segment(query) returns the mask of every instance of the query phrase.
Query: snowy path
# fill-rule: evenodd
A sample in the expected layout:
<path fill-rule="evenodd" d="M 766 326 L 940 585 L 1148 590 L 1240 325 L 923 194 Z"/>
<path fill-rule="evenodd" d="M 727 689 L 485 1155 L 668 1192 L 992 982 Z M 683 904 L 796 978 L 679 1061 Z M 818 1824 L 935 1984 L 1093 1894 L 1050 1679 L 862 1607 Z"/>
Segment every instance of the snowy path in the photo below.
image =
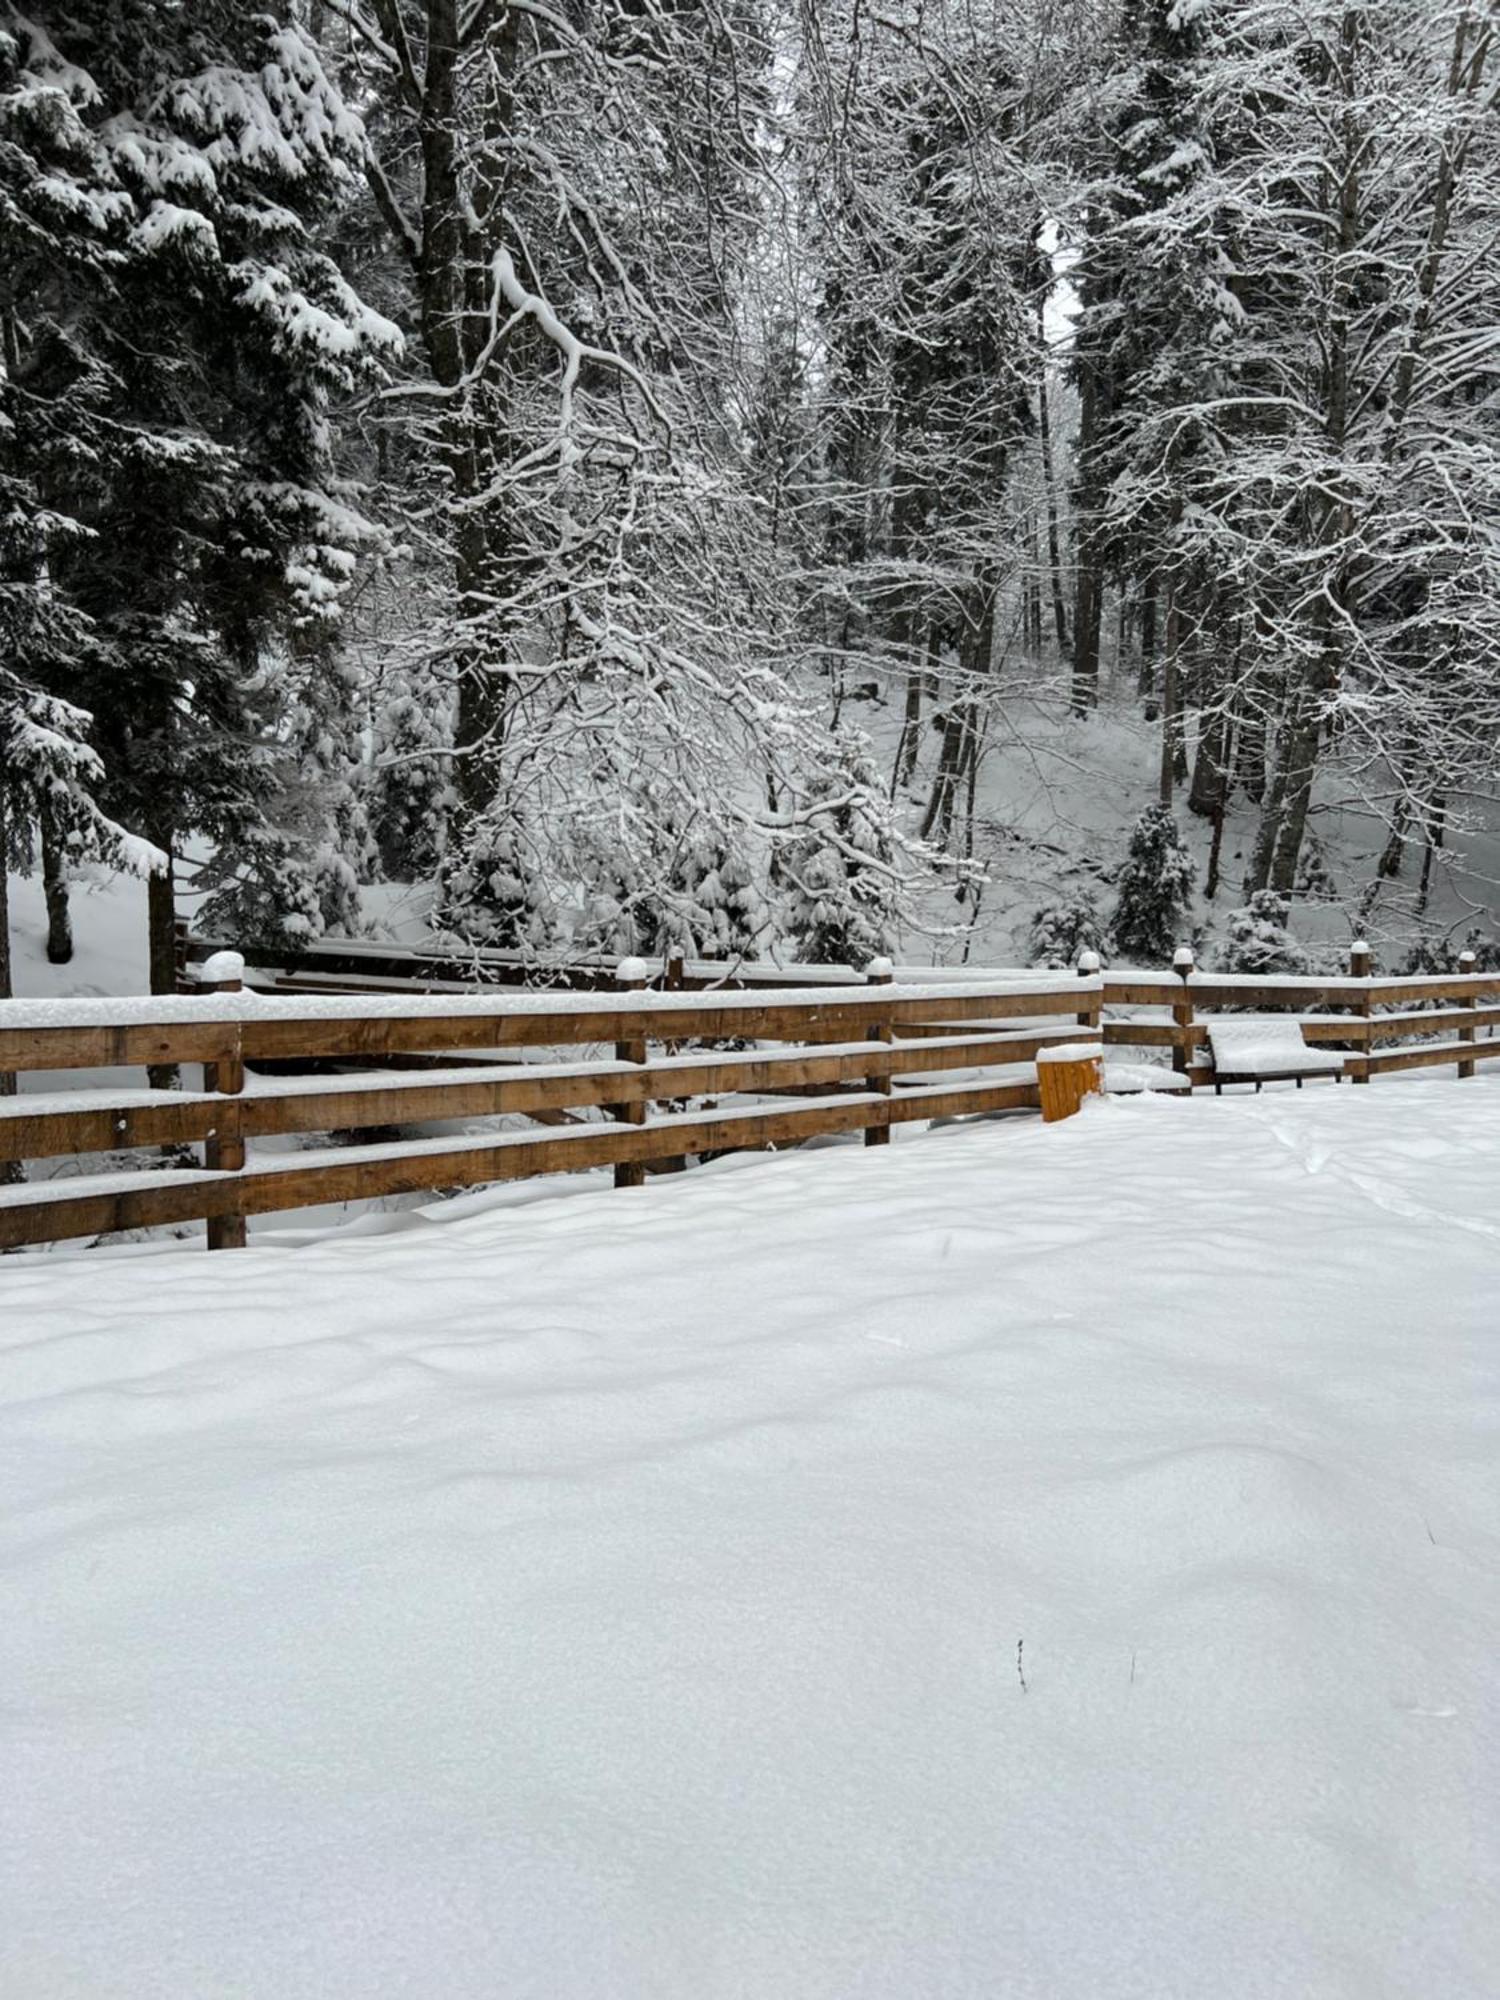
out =
<path fill-rule="evenodd" d="M 0 1268 L 0 1993 L 7 2000 L 386 2000 L 1032 2000 L 1260 2000 L 1264 1995 L 1491 1999 L 1500 1984 L 1500 1078 L 1207 1101 L 1098 1104 L 1068 1126 L 992 1125 L 753 1163 L 621 1194 L 569 1192 L 388 1235 L 242 1253 L 9 1259 Z"/>

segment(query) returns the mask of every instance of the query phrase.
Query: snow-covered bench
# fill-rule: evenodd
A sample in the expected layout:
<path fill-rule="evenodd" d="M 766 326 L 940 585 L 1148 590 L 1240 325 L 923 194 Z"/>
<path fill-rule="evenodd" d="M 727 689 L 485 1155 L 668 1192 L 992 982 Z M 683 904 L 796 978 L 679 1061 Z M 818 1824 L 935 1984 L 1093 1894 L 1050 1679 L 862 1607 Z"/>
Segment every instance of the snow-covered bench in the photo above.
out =
<path fill-rule="evenodd" d="M 1294 1018 L 1214 1021 L 1207 1029 L 1213 1064 L 1215 1093 L 1220 1094 L 1223 1084 L 1253 1082 L 1258 1092 L 1264 1081 L 1294 1080 L 1300 1090 L 1304 1077 L 1331 1075 L 1336 1083 L 1343 1073 L 1345 1057 L 1340 1052 L 1309 1047 L 1304 1040 L 1300 1023 Z"/>

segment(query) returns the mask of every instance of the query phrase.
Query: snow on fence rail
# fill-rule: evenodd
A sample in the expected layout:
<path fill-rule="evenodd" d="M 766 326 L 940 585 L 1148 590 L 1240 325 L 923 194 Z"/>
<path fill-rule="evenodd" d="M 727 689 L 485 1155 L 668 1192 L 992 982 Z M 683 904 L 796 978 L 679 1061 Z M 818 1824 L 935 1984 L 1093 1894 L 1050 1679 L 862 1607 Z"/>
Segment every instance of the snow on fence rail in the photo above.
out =
<path fill-rule="evenodd" d="M 1474 1076 L 1476 1062 L 1500 1054 L 1494 1028 L 1500 1018 L 1500 974 L 1381 979 L 1371 975 L 1368 947 L 1355 945 L 1346 977 L 1299 977 L 1199 973 L 1189 955 L 1171 974 L 1121 969 L 1103 974 L 1105 1014 L 1101 1035 L 1106 1047 L 1166 1048 L 1174 1066 L 1196 1088 L 1215 1082 L 1208 1052 L 1210 1016 L 1228 1010 L 1295 1015 L 1308 1044 L 1335 1048 L 1345 1055 L 1343 1074 L 1364 1085 L 1377 1075 L 1423 1067 L 1456 1065 L 1460 1078 Z"/>
<path fill-rule="evenodd" d="M 738 974 L 720 990 L 643 990 L 650 969 L 640 960 L 612 963 L 615 991 L 582 990 L 583 966 L 569 989 L 413 992 L 414 980 L 383 991 L 341 986 L 240 989 L 236 959 L 229 991 L 214 976 L 175 997 L 0 1004 L 0 1072 L 203 1065 L 202 1089 L 93 1089 L 0 1099 L 0 1162 L 175 1147 L 174 1162 L 0 1188 L 0 1247 L 205 1219 L 211 1248 L 241 1244 L 248 1215 L 611 1165 L 621 1186 L 694 1157 L 856 1131 L 878 1145 L 896 1122 L 1038 1108 L 1037 1055 L 1087 1029 L 1110 1050 L 1162 1051 L 1192 1087 L 1213 1083 L 1207 1034 L 1217 1012 L 1293 1015 L 1308 1043 L 1343 1053 L 1343 1073 L 1359 1084 L 1387 1072 L 1452 1063 L 1462 1078 L 1500 1050 L 1500 974 L 1378 980 L 1358 947 L 1347 977 L 1286 978 L 1198 973 L 1185 953 L 1173 971 L 921 973 L 832 969 L 819 985 L 770 987 Z M 544 1127 L 372 1140 L 312 1155 L 247 1149 L 311 1134 L 356 1133 L 513 1116 Z"/>
<path fill-rule="evenodd" d="M 0 1100 L 0 1161 L 51 1158 L 143 1147 L 202 1147 L 202 1161 L 30 1183 L 0 1191 L 0 1248 L 204 1218 L 211 1248 L 243 1244 L 248 1215 L 611 1165 L 618 1185 L 638 1185 L 647 1165 L 858 1130 L 877 1145 L 897 1122 L 1038 1107 L 1035 1059 L 1041 1048 L 1099 1026 L 1103 989 L 1098 977 L 1003 975 L 934 984 L 895 983 L 881 966 L 860 986 L 647 993 L 641 963 L 621 963 L 622 990 L 576 999 L 535 991 L 422 998 L 332 994 L 271 997 L 239 990 L 239 964 L 208 965 L 209 983 L 196 994 L 154 999 L 6 1003 L 0 1010 L 0 1071 L 203 1064 L 201 1090 L 86 1090 Z M 513 1114 L 552 1127 L 377 1141 L 318 1155 L 246 1151 L 250 1143 L 305 1133 L 352 1132 Z M 580 1051 L 564 1060 L 528 1061 L 528 1052 Z M 320 1070 L 292 1076 L 260 1073 L 260 1065 Z M 325 1073 L 351 1063 L 365 1067 L 356 1075 Z"/>

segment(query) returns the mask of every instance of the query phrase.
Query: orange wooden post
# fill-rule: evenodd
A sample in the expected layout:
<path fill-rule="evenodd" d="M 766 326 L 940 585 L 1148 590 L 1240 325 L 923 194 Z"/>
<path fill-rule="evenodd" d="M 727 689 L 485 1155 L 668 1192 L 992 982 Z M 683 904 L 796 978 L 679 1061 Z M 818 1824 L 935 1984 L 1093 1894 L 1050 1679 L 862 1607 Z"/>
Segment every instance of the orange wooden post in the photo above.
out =
<path fill-rule="evenodd" d="M 1182 982 L 1182 995 L 1172 1006 L 1174 1033 L 1172 1064 L 1174 1072 L 1184 1075 L 1190 1067 L 1192 1042 L 1191 1031 L 1194 1025 L 1194 1007 L 1189 983 L 1195 968 L 1195 957 L 1191 947 L 1183 944 L 1174 953 L 1173 968 Z"/>
<path fill-rule="evenodd" d="M 1355 1058 L 1352 1076 L 1353 1083 L 1368 1085 L 1371 1079 L 1369 1060 L 1372 1048 L 1371 1023 L 1373 1016 L 1373 1004 L 1367 992 L 1356 1004 L 1355 1012 L 1361 1020 L 1360 1037 L 1364 1056 Z M 1368 942 L 1358 938 L 1350 945 L 1349 960 L 1349 975 L 1351 979 L 1369 981 L 1373 972 L 1373 955 Z"/>
<path fill-rule="evenodd" d="M 894 971 L 891 959 L 878 957 L 870 961 L 866 974 L 867 982 L 874 986 L 890 985 L 893 981 Z M 864 1140 L 867 1147 L 888 1144 L 890 1139 L 889 1107 L 887 1103 L 881 1122 L 865 1128 Z M 893 1090 L 892 1076 L 887 1072 L 867 1075 L 866 1088 L 888 1100 Z M 877 1040 L 889 1045 L 895 1043 L 894 1026 L 889 1022 L 880 1022 L 872 1027 L 866 1039 Z"/>
<path fill-rule="evenodd" d="M 225 1101 L 218 1110 L 216 1127 L 204 1143 L 204 1164 L 208 1169 L 230 1173 L 242 1172 L 246 1159 L 240 1100 L 244 1087 L 245 1073 L 236 1033 L 234 1054 L 205 1067 L 205 1088 L 218 1092 Z M 239 994 L 243 989 L 244 959 L 238 952 L 227 951 L 214 954 L 201 968 L 199 991 Z M 208 1217 L 206 1224 L 208 1249 L 244 1248 L 247 1240 L 245 1215 L 235 1212 Z"/>
<path fill-rule="evenodd" d="M 1473 977 L 1477 961 L 1476 954 L 1471 950 L 1464 950 L 1459 957 L 1458 966 L 1460 977 Z M 1458 1065 L 1458 1075 L 1460 1079 L 1472 1077 L 1475 1073 L 1475 1062 L 1470 1059 L 1460 1061 Z M 1476 1027 L 1472 1024 L 1461 1028 L 1459 1032 L 1461 1041 L 1471 1044 L 1476 1040 Z M 1462 1004 L 1471 1010 L 1477 1010 L 1478 1004 L 1477 994 L 1470 994 L 1463 997 Z"/>
<path fill-rule="evenodd" d="M 1053 1122 L 1077 1114 L 1087 1096 L 1101 1091 L 1101 1051 L 1093 1044 L 1070 1044 L 1040 1051 L 1037 1060 L 1037 1072 L 1043 1122 Z"/>
<path fill-rule="evenodd" d="M 617 983 L 622 991 L 644 991 L 648 968 L 642 959 L 630 957 L 619 961 L 616 970 Z M 644 1183 L 645 1167 L 642 1161 L 617 1162 L 612 1171 L 616 1188 L 639 1187 Z M 644 1065 L 647 1059 L 647 1042 L 640 1037 L 623 1037 L 615 1043 L 616 1060 Z M 647 1107 L 643 1098 L 615 1105 L 613 1111 L 617 1120 L 628 1125 L 643 1126 L 647 1121 Z"/>

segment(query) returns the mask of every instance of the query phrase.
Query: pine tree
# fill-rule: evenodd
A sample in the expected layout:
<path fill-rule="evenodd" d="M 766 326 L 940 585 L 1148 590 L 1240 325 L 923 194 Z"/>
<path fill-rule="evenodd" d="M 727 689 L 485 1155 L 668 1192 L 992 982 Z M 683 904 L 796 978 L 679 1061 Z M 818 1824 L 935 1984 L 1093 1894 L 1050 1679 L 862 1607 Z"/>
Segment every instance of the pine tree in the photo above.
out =
<path fill-rule="evenodd" d="M 779 854 L 777 872 L 787 891 L 787 929 L 792 949 L 807 963 L 848 965 L 859 969 L 890 950 L 903 899 L 903 881 L 882 790 L 866 736 L 844 729 L 835 738 L 836 766 L 804 787 L 796 814 L 802 832 Z"/>
<path fill-rule="evenodd" d="M 10 23 L 0 38 L 1 250 L 6 271 L 7 448 L 38 501 L 28 569 L 13 581 L 69 612 L 73 639 L 48 659 L 40 684 L 92 712 L 107 811 L 170 855 L 193 830 L 264 855 L 290 851 L 265 811 L 312 636 L 331 631 L 355 558 L 374 533 L 331 476 L 328 407 L 395 353 L 398 335 L 351 292 L 316 237 L 323 218 L 349 196 L 364 140 L 287 5 L 249 15 L 226 0 L 173 12 L 136 0 L 88 0 Z M 171 875 L 151 879 L 151 980 L 158 991 L 173 983 Z"/>
<path fill-rule="evenodd" d="M 1082 953 L 1090 951 L 1103 956 L 1106 950 L 1107 926 L 1093 898 L 1081 892 L 1074 892 L 1060 900 L 1043 906 L 1034 913 L 1029 928 L 1030 964 L 1058 969 L 1075 969 Z"/>
<path fill-rule="evenodd" d="M 1232 911 L 1228 918 L 1228 935 L 1222 959 L 1225 971 L 1261 975 L 1278 974 L 1304 976 L 1309 970 L 1308 954 L 1292 939 L 1288 931 L 1289 899 L 1274 890 L 1255 891 L 1246 907 Z"/>
<path fill-rule="evenodd" d="M 1182 942 L 1194 895 L 1194 873 L 1192 860 L 1173 815 L 1163 807 L 1153 805 L 1139 816 L 1130 835 L 1127 856 L 1116 877 L 1117 897 L 1110 934 L 1117 959 L 1125 963 L 1152 967 L 1170 959 L 1176 946 Z"/>

